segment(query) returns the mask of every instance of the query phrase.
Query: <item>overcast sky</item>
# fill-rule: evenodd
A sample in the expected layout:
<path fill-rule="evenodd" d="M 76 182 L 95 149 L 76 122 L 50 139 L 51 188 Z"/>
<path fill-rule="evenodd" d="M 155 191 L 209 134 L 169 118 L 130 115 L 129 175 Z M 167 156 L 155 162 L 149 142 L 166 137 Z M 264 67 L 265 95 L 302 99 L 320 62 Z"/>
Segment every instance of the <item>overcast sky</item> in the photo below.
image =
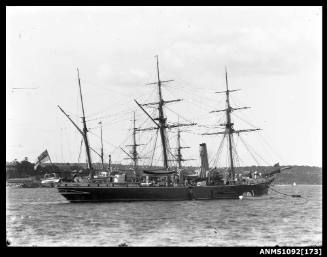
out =
<path fill-rule="evenodd" d="M 76 68 L 79 67 L 91 145 L 96 150 L 100 149 L 98 122 L 102 119 L 105 157 L 106 162 L 110 153 L 114 162 L 128 163 L 118 145 L 129 151 L 127 145 L 131 143 L 132 112 L 136 110 L 137 126 L 154 126 L 136 105 L 133 98 L 142 103 L 158 101 L 156 86 L 145 84 L 156 80 L 155 55 L 159 55 L 160 73 L 162 80 L 175 79 L 163 88 L 163 97 L 167 100 L 182 98 L 181 102 L 168 104 L 165 110 L 170 122 L 180 122 L 193 121 L 202 126 L 190 128 L 182 134 L 182 144 L 192 148 L 183 150 L 184 158 L 195 158 L 188 165 L 199 165 L 199 144 L 206 141 L 210 160 L 214 159 L 222 136 L 200 136 L 201 133 L 218 131 L 207 127 L 217 123 L 223 114 L 209 114 L 210 110 L 224 109 L 224 95 L 213 93 L 225 89 L 224 70 L 227 66 L 230 89 L 243 89 L 232 94 L 233 107 L 248 106 L 252 108 L 234 112 L 233 120 L 237 129 L 259 127 L 261 131 L 235 136 L 235 142 L 239 147 L 240 162 L 244 165 L 256 165 L 256 161 L 241 146 L 243 141 L 266 162 L 262 164 L 322 165 L 322 7 L 7 7 L 6 55 L 6 161 L 21 160 L 26 156 L 32 161 L 46 148 L 53 162 L 77 162 L 80 150 L 81 136 L 56 106 L 60 105 L 81 127 L 81 113 Z M 140 149 L 140 155 L 149 157 L 155 134 L 149 132 L 143 136 L 138 136 L 139 143 L 146 143 Z M 177 133 L 170 133 L 170 145 L 174 147 Z M 92 154 L 93 161 L 100 161 L 96 155 Z M 80 161 L 85 160 L 84 149 Z"/>

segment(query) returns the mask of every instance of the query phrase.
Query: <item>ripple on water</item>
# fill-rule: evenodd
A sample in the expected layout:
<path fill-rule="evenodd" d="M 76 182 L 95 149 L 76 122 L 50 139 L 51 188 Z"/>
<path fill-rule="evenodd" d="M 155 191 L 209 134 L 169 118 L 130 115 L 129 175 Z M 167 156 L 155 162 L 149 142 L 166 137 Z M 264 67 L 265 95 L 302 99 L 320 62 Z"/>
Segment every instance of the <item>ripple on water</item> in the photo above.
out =
<path fill-rule="evenodd" d="M 321 186 L 304 186 L 298 185 L 295 192 L 309 199 L 282 197 L 273 194 L 260 198 L 248 198 L 241 201 L 237 200 L 161 202 L 70 204 L 54 189 L 7 189 L 7 236 L 13 245 L 66 246 L 107 246 L 125 243 L 129 245 L 142 246 L 174 245 L 179 246 L 241 246 L 308 245 L 316 244 L 322 241 L 322 209 Z M 283 186 L 278 190 L 287 193 L 292 193 L 293 187 Z"/>

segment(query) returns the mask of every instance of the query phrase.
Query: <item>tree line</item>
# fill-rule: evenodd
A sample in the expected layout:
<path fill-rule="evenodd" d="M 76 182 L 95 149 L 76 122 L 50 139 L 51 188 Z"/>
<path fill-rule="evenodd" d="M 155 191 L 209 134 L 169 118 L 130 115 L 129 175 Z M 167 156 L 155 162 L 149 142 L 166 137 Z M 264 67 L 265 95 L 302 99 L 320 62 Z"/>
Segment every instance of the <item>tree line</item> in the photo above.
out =
<path fill-rule="evenodd" d="M 15 160 L 14 162 L 6 162 L 6 178 L 21 178 L 34 177 L 38 178 L 42 177 L 47 173 L 60 173 L 62 177 L 71 176 L 72 171 L 86 171 L 86 164 L 80 163 L 55 163 L 51 164 L 47 163 L 39 165 L 35 171 L 34 164 L 26 159 L 20 162 Z M 322 184 L 322 168 L 314 166 L 306 166 L 292 165 L 291 169 L 283 171 L 281 174 L 277 174 L 276 177 L 275 183 L 280 184 L 290 184 L 294 182 L 298 184 Z M 237 167 L 235 171 L 237 173 L 245 170 L 253 172 L 255 171 L 262 172 L 266 169 L 272 168 L 272 166 L 248 166 L 246 167 Z M 125 169 L 132 168 L 132 165 L 112 164 L 112 168 L 121 169 L 119 168 Z M 102 169 L 102 163 L 94 163 L 93 165 L 95 169 Z M 198 169 L 199 167 L 188 166 L 184 169 Z M 108 169 L 108 164 L 105 164 L 105 168 Z M 142 168 L 149 168 L 147 167 L 139 167 Z"/>

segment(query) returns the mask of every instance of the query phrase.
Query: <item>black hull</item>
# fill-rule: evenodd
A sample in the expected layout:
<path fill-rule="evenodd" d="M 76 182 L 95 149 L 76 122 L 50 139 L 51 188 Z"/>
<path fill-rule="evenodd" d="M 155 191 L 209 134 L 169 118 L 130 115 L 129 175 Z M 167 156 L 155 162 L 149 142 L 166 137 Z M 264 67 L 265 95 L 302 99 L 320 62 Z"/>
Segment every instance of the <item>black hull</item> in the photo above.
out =
<path fill-rule="evenodd" d="M 227 199 L 239 199 L 240 196 L 246 193 L 249 193 L 254 196 L 260 196 L 268 193 L 269 184 L 273 181 L 266 181 L 261 183 L 253 184 L 226 185 L 206 186 L 192 186 L 186 187 L 182 186 L 174 187 L 150 187 L 128 186 L 113 186 L 105 184 L 95 184 L 77 185 L 67 183 L 58 186 L 58 190 L 65 198 L 71 202 L 110 202 L 133 201 L 169 201 L 192 200 L 204 200 Z"/>

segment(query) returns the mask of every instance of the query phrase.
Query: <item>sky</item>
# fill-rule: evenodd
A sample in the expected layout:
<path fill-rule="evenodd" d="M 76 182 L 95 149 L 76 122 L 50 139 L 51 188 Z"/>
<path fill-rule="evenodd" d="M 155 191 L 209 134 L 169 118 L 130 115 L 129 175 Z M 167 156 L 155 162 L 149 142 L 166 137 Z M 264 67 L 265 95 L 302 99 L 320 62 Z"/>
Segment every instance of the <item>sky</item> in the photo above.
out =
<path fill-rule="evenodd" d="M 47 149 L 53 162 L 85 162 L 85 150 L 81 149 L 81 135 L 59 109 L 58 104 L 81 127 L 81 107 L 78 91 L 77 68 L 79 69 L 90 144 L 96 151 L 100 151 L 100 128 L 98 122 L 102 120 L 105 162 L 111 153 L 113 163 L 128 163 L 127 156 L 120 148 L 130 151 L 128 144 L 132 143 L 132 119 L 135 110 L 137 127 L 153 127 L 151 122 L 135 103 L 134 99 L 141 103 L 156 102 L 158 98 L 156 85 L 145 85 L 156 80 L 156 63 L 155 54 L 159 56 L 160 76 L 162 80 L 175 80 L 164 85 L 162 90 L 164 100 L 180 99 L 184 101 L 167 104 L 164 109 L 169 123 L 195 122 L 199 125 L 183 128 L 181 145 L 191 147 L 182 150 L 184 158 L 191 159 L 183 165 L 199 165 L 199 143 L 206 143 L 211 165 L 222 165 L 224 157 L 216 157 L 222 135 L 206 136 L 200 134 L 219 131 L 213 127 L 223 120 L 224 113 L 209 113 L 213 110 L 225 109 L 225 96 L 214 92 L 225 90 L 225 66 L 228 70 L 229 89 L 242 89 L 231 94 L 232 107 L 250 106 L 250 109 L 234 111 L 232 118 L 236 129 L 259 128 L 263 130 L 234 136 L 240 165 L 271 165 L 278 162 L 282 165 L 299 165 L 322 166 L 322 7 L 34 7 L 13 7 L 6 7 L 6 161 L 27 157 L 33 162 L 42 151 Z M 138 143 L 145 144 L 139 147 L 140 162 L 146 164 L 153 158 L 153 163 L 160 163 L 160 150 L 152 157 L 151 152 L 157 146 L 155 130 L 137 134 Z M 169 144 L 173 149 L 176 142 L 176 129 L 169 131 Z M 98 163 L 99 157 L 92 152 L 92 160 Z M 146 108 L 149 113 L 156 115 L 154 108 Z"/>

